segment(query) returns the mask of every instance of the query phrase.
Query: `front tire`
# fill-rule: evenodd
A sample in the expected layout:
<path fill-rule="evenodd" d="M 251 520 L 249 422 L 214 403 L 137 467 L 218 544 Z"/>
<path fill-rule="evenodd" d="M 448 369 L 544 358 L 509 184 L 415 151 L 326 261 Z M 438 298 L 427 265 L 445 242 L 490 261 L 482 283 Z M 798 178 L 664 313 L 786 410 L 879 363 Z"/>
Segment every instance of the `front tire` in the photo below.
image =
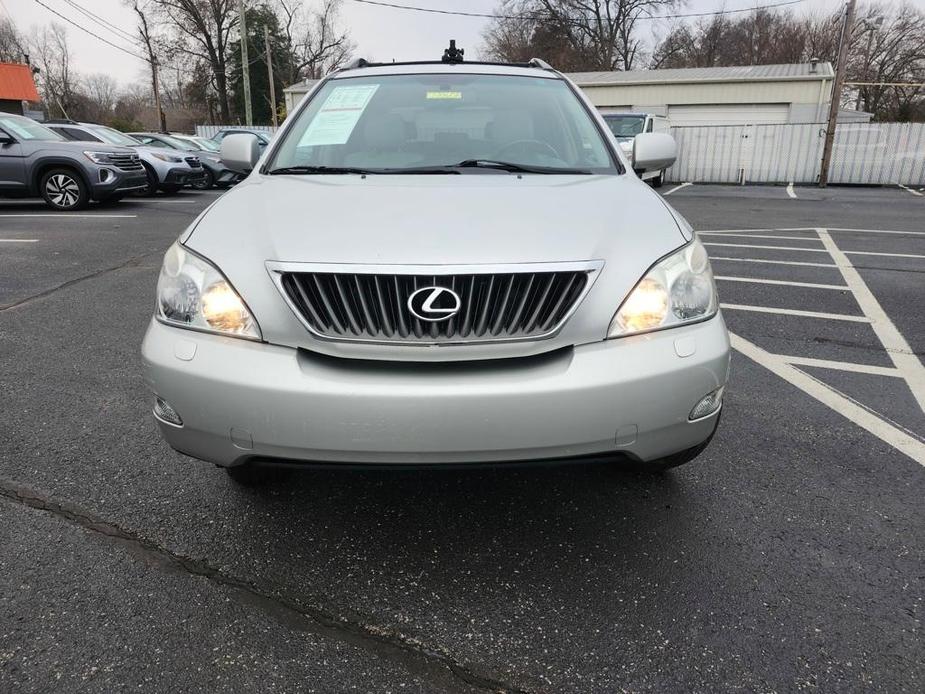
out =
<path fill-rule="evenodd" d="M 54 209 L 62 211 L 72 211 L 84 209 L 88 206 L 90 199 L 89 191 L 82 178 L 74 170 L 67 168 L 56 168 L 47 172 L 42 178 L 40 184 L 41 195 L 47 204 Z"/>
<path fill-rule="evenodd" d="M 159 181 L 156 172 L 145 163 L 144 166 L 147 182 L 146 187 L 136 192 L 136 195 L 143 197 L 153 197 L 157 190 Z"/>
<path fill-rule="evenodd" d="M 204 170 L 204 176 L 191 184 L 191 188 L 198 190 L 206 190 L 210 189 L 215 185 L 214 181 L 214 177 L 209 170 Z"/>
<path fill-rule="evenodd" d="M 651 180 L 651 184 L 653 188 L 662 188 L 664 181 L 664 171 L 660 171 L 657 177 Z"/>

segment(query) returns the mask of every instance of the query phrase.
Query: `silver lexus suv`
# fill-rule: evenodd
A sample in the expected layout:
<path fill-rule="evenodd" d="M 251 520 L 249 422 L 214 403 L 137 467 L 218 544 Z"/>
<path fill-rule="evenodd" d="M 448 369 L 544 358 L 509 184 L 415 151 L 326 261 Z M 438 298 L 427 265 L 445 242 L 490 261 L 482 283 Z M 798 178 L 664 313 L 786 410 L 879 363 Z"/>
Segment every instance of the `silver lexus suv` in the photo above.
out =
<path fill-rule="evenodd" d="M 631 162 L 623 155 L 593 106 L 570 81 L 541 61 L 515 65 L 466 62 L 450 50 L 441 62 L 376 65 L 361 60 L 319 82 L 262 155 L 253 135 L 228 135 L 221 145 L 227 165 L 253 172 L 201 215 L 167 251 L 157 286 L 156 310 L 142 346 L 147 382 L 154 395 L 154 415 L 167 442 L 178 451 L 223 467 L 239 483 L 257 482 L 271 464 L 454 464 L 612 457 L 654 470 L 688 462 L 704 449 L 717 427 L 728 372 L 729 344 L 706 251 L 687 222 L 633 172 L 670 167 L 676 147 L 668 134 L 638 135 Z"/>

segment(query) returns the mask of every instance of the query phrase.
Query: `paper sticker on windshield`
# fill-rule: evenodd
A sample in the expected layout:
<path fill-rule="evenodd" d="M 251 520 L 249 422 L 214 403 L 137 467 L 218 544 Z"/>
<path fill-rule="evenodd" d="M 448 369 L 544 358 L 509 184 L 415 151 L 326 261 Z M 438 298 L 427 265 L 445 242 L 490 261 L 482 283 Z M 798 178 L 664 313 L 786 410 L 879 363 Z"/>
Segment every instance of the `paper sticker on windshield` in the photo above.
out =
<path fill-rule="evenodd" d="M 300 146 L 334 145 L 345 144 L 349 139 L 357 123 L 379 86 L 379 85 L 344 86 L 335 87 L 329 95 L 300 140 Z"/>
<path fill-rule="evenodd" d="M 455 91 L 429 91 L 425 94 L 427 99 L 450 100 L 458 100 L 463 98 L 461 92 Z"/>

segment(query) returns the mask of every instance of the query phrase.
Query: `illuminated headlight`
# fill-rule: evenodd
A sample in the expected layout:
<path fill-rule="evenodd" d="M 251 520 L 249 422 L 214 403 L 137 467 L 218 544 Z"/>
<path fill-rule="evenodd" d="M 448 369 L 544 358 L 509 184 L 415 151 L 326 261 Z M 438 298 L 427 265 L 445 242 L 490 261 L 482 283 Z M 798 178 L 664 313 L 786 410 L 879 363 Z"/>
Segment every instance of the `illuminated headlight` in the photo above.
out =
<path fill-rule="evenodd" d="M 701 242 L 696 238 L 678 251 L 662 259 L 651 268 L 622 303 L 609 326 L 608 337 L 613 338 L 701 321 L 714 315 L 717 310 L 717 293 L 707 254 Z"/>
<path fill-rule="evenodd" d="M 84 151 L 83 154 L 89 159 L 95 163 L 100 164 L 107 164 L 111 163 L 110 156 L 110 152 Z"/>
<path fill-rule="evenodd" d="M 261 334 L 256 321 L 246 305 L 220 271 L 204 259 L 193 253 L 177 242 L 166 253 L 158 281 L 156 314 L 159 320 L 174 326 L 260 340 Z"/>
<path fill-rule="evenodd" d="M 179 163 L 184 160 L 180 157 L 166 153 L 156 152 L 152 152 L 151 155 L 160 160 L 171 163 Z"/>

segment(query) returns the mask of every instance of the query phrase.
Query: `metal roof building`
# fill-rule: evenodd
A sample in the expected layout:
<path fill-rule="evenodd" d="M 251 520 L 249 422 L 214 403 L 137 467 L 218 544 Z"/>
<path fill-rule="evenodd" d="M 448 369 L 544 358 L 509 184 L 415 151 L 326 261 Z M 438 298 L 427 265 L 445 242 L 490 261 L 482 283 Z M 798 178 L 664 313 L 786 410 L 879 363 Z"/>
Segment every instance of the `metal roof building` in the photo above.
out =
<path fill-rule="evenodd" d="M 669 117 L 671 126 L 822 122 L 826 119 L 834 72 L 829 62 L 811 62 L 799 64 L 790 64 L 628 71 L 566 73 L 589 97 L 598 108 L 605 112 L 647 112 Z M 287 107 L 290 112 L 317 80 L 310 80 L 285 89 Z M 839 120 L 868 121 L 871 115 L 859 112 L 844 112 Z"/>
<path fill-rule="evenodd" d="M 34 82 L 32 69 L 29 65 L 18 63 L 0 63 L 0 112 L 13 113 L 21 115 L 25 112 L 23 102 L 37 102 L 39 98 Z"/>
<path fill-rule="evenodd" d="M 766 65 L 633 71 L 627 72 L 592 72 L 572 73 L 568 75 L 602 111 L 646 111 L 669 117 L 672 126 L 695 125 L 723 125 L 753 123 L 796 123 L 819 122 L 825 119 L 834 75 L 831 65 L 825 61 L 800 64 Z"/>

